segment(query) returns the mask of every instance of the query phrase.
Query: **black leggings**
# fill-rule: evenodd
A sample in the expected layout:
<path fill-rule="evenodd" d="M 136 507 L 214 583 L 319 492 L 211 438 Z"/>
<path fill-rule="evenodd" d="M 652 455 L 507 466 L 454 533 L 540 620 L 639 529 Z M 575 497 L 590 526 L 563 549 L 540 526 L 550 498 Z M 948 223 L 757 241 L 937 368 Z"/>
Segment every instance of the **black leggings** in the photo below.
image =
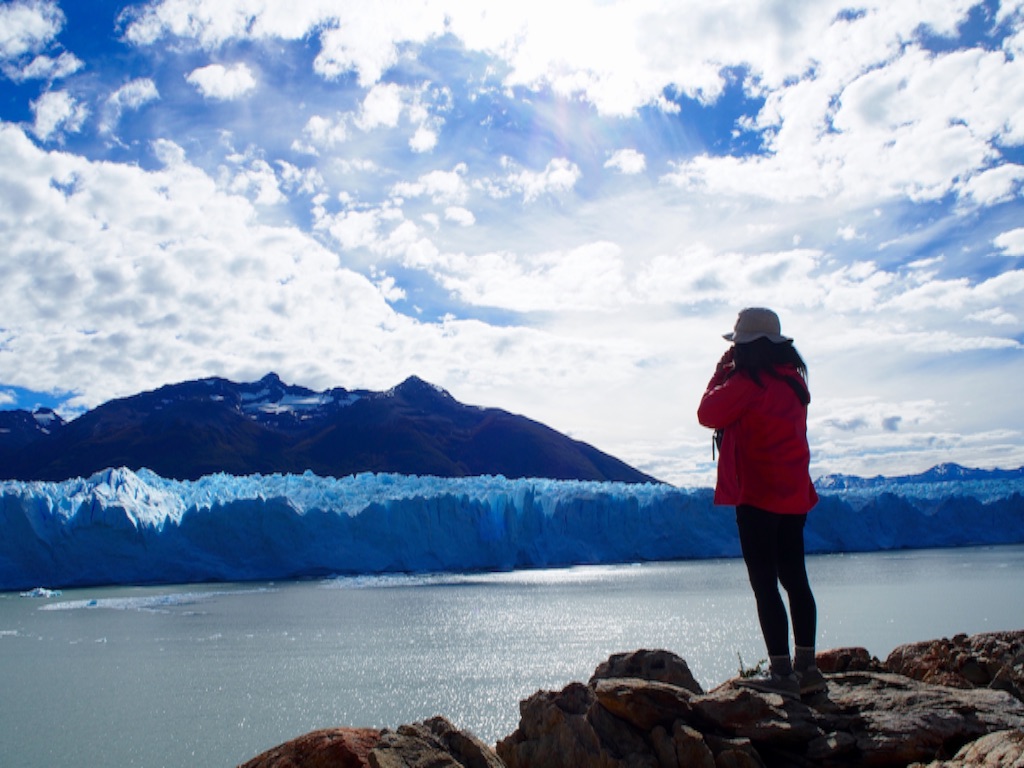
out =
<path fill-rule="evenodd" d="M 784 604 L 778 589 L 779 582 L 787 592 L 792 619 L 794 640 L 797 646 L 814 647 L 816 628 L 816 606 L 805 568 L 803 531 L 807 515 L 776 514 L 748 505 L 740 505 L 735 508 L 742 552 L 756 600 L 759 620 L 769 656 L 789 656 L 789 622 Z"/>

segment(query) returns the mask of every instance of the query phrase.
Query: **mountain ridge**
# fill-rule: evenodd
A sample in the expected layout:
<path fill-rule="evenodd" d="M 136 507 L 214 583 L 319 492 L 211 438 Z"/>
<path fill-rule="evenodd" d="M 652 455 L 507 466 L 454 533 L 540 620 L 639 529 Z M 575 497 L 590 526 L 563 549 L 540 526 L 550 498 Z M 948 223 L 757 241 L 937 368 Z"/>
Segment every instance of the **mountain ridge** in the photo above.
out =
<path fill-rule="evenodd" d="M 946 462 L 936 465 L 921 473 L 909 475 L 860 477 L 855 475 L 837 474 L 824 475 L 815 480 L 815 486 L 820 491 L 871 490 L 887 486 L 995 481 L 1024 479 L 1024 467 L 1013 469 L 992 468 L 988 469 L 965 467 L 959 464 Z"/>
<path fill-rule="evenodd" d="M 274 371 L 253 382 L 236 383 L 218 376 L 186 381 L 110 401 L 68 422 L 51 409 L 0 410 L 0 480 L 59 480 L 87 476 L 110 467 L 146 468 L 170 478 L 193 479 L 216 471 L 234 474 L 300 473 L 309 470 L 329 477 L 367 471 L 456 477 L 490 475 L 627 482 L 660 482 L 622 461 L 527 418 L 500 409 L 462 404 L 444 389 L 413 375 L 384 392 L 336 387 L 322 391 L 285 383 Z M 980 469 L 944 462 L 918 474 L 863 477 L 838 473 L 819 476 L 814 483 L 821 492 L 863 492 L 906 486 L 1024 479 L 1024 469 Z M 344 423 L 325 423 L 359 402 L 378 405 L 375 415 L 362 413 L 355 432 L 344 433 Z M 94 462 L 67 458 L 67 452 L 92 454 Z M 180 413 L 182 399 L 198 405 L 190 414 Z M 323 456 L 332 453 L 350 458 L 331 462 Z M 540 446 L 546 446 L 536 461 L 527 460 Z M 383 437 L 389 427 L 391 440 Z"/>
<path fill-rule="evenodd" d="M 325 476 L 343 476 L 366 471 L 447 477 L 490 475 L 644 483 L 660 481 L 588 444 L 573 439 L 531 419 L 494 408 L 461 404 L 445 390 L 414 375 L 386 391 L 331 389 L 320 392 L 283 382 L 273 371 L 255 382 L 238 383 L 217 377 L 181 382 L 107 402 L 68 422 L 51 410 L 0 412 L 0 479 L 59 480 L 86 476 L 110 467 L 146 468 L 168 478 L 191 479 L 218 472 L 240 475 L 313 472 Z"/>

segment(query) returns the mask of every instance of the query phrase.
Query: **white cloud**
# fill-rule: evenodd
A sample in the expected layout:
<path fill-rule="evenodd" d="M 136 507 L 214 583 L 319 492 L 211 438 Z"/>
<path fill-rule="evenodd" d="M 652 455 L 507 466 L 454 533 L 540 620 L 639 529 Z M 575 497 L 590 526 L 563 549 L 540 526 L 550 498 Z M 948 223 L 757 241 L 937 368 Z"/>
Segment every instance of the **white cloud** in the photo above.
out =
<path fill-rule="evenodd" d="M 290 190 L 297 191 L 309 195 L 317 195 L 325 186 L 324 179 L 316 168 L 307 168 L 303 169 L 285 161 L 278 161 L 277 165 L 280 169 L 280 177 L 285 187 Z"/>
<path fill-rule="evenodd" d="M 584 98 L 605 115 L 630 115 L 646 105 L 673 112 L 679 108 L 664 98 L 667 89 L 709 102 L 719 98 L 726 84 L 724 72 L 731 67 L 750 68 L 749 88 L 791 92 L 787 85 L 806 79 L 810 71 L 827 80 L 826 89 L 835 94 L 855 76 L 890 60 L 922 28 L 951 35 L 966 17 L 972 2 L 885 4 L 868 8 L 855 19 L 841 14 L 849 6 L 840 0 L 803 1 L 785 6 L 696 0 L 683 6 L 648 0 L 626 3 L 597 3 L 569 0 L 555 8 L 538 0 L 484 6 L 463 0 L 418 3 L 384 0 L 370 5 L 315 2 L 299 4 L 254 4 L 249 0 L 226 0 L 213 4 L 190 0 L 160 0 L 125 14 L 125 38 L 131 42 L 148 46 L 167 34 L 195 40 L 211 49 L 233 40 L 278 38 L 292 41 L 318 33 L 321 48 L 313 69 L 330 80 L 354 72 L 365 89 L 377 84 L 407 48 L 420 46 L 447 33 L 457 37 L 469 51 L 481 51 L 507 63 L 506 87 L 550 88 L 568 98 Z M 824 113 L 816 108 L 806 119 L 816 122 Z M 566 34 L 567 29 L 586 30 L 586 34 Z"/>
<path fill-rule="evenodd" d="M 510 68 L 504 84 L 534 88 L 550 85 L 555 92 L 571 98 L 582 97 L 608 115 L 629 115 L 645 104 L 673 110 L 662 94 L 667 86 L 674 84 L 680 91 L 704 98 L 715 98 L 723 87 L 720 67 L 712 63 L 719 55 L 700 61 L 699 35 L 692 33 L 692 19 L 705 10 L 689 6 L 679 11 L 667 10 L 659 3 L 623 4 L 595 4 L 570 0 L 555 7 L 535 2 L 483 6 L 461 3 L 453 5 L 450 28 L 470 49 L 481 50 L 506 60 Z M 586 30 L 586 34 L 566 34 L 567 29 Z"/>
<path fill-rule="evenodd" d="M 32 105 L 35 118 L 32 128 L 34 134 L 44 141 L 50 140 L 62 133 L 75 133 L 80 131 L 88 113 L 87 108 L 75 100 L 71 95 L 64 91 L 43 93 Z"/>
<path fill-rule="evenodd" d="M 320 0 L 298 3 L 254 3 L 249 0 L 221 0 L 211 3 L 200 0 L 158 0 L 142 7 L 129 8 L 122 16 L 126 40 L 137 45 L 152 45 L 167 35 L 195 40 L 206 49 L 216 49 L 233 40 L 246 39 L 264 40 L 272 38 L 296 40 L 315 35 L 319 37 L 320 50 L 313 63 L 314 71 L 326 79 L 335 80 L 349 73 L 356 73 L 360 86 L 368 88 L 379 82 L 383 74 L 399 60 L 401 46 L 419 44 L 446 33 L 446 3 L 429 2 L 409 3 L 402 0 L 379 0 L 373 3 L 342 3 Z"/>
<path fill-rule="evenodd" d="M 993 244 L 1002 251 L 1007 256 L 1024 256 L 1024 228 L 1017 228 L 1003 233 L 999 235 L 993 240 Z"/>
<path fill-rule="evenodd" d="M 357 72 L 360 86 L 369 87 L 378 82 L 386 71 L 398 61 L 400 44 L 421 44 L 431 38 L 445 34 L 445 9 L 442 3 L 410 3 L 399 0 L 380 0 L 373 4 L 373 12 L 360 4 L 351 4 L 346 6 L 330 5 L 334 22 L 320 34 L 321 50 L 314 63 L 315 70 L 325 78 L 335 79 L 349 72 Z"/>
<path fill-rule="evenodd" d="M 1021 321 L 1019 317 L 999 307 L 991 307 L 968 315 L 967 319 L 987 324 L 1012 326 L 1019 325 Z"/>
<path fill-rule="evenodd" d="M 148 103 L 159 99 L 159 93 L 154 82 L 148 78 L 137 78 L 125 84 L 109 96 L 105 106 L 103 123 L 100 130 L 113 131 L 125 109 L 135 110 Z"/>
<path fill-rule="evenodd" d="M 646 160 L 644 155 L 634 149 L 622 149 L 616 151 L 604 164 L 604 168 L 614 168 L 624 174 L 637 174 L 643 172 L 646 167 Z"/>
<path fill-rule="evenodd" d="M 1024 179 L 1024 166 L 1013 164 L 1007 164 L 984 170 L 974 175 L 963 184 L 963 195 L 970 198 L 978 205 L 988 207 L 1014 198 L 1019 190 Z"/>
<path fill-rule="evenodd" d="M 457 224 L 464 227 L 474 226 L 476 220 L 474 214 L 468 209 L 458 206 L 450 206 L 445 209 L 444 215 L 446 220 L 452 221 Z"/>
<path fill-rule="evenodd" d="M 378 127 L 384 127 L 393 128 L 397 126 L 404 107 L 404 95 L 402 87 L 392 83 L 375 85 L 370 90 L 363 101 L 360 114 L 356 120 L 357 125 L 364 130 L 368 131 Z"/>
<path fill-rule="evenodd" d="M 436 147 L 438 140 L 438 136 L 435 131 L 425 126 L 421 125 L 416 130 L 409 142 L 410 148 L 415 152 L 420 153 L 432 151 Z"/>
<path fill-rule="evenodd" d="M 53 40 L 63 27 L 65 17 L 56 3 L 45 0 L 21 0 L 0 5 L 0 59 L 14 59 L 27 54 L 39 52 Z"/>
<path fill-rule="evenodd" d="M 236 165 L 222 168 L 220 185 L 231 193 L 244 196 L 252 200 L 255 204 L 267 206 L 279 204 L 287 199 L 281 191 L 276 173 L 271 165 L 261 157 L 244 155 L 228 158 Z"/>
<path fill-rule="evenodd" d="M 923 400 L 896 402 L 890 402 L 871 395 L 854 398 L 828 400 L 826 408 L 816 409 L 817 414 L 813 420 L 811 427 L 827 433 L 835 431 L 841 433 L 855 432 L 872 428 L 890 432 L 897 432 L 902 428 L 933 423 L 938 420 L 939 404 L 932 400 Z"/>
<path fill-rule="evenodd" d="M 108 103 L 114 104 L 119 111 L 125 109 L 136 109 L 149 102 L 159 98 L 159 93 L 153 80 L 148 78 L 137 78 L 127 83 L 112 94 L 108 99 Z"/>
<path fill-rule="evenodd" d="M 524 257 L 510 252 L 491 252 L 477 255 L 447 254 L 436 258 L 433 265 L 445 287 L 457 294 L 462 301 L 476 305 L 495 307 L 522 312 L 564 310 L 592 310 L 628 302 L 621 249 L 613 243 L 597 242 L 565 252 L 548 252 Z"/>
<path fill-rule="evenodd" d="M 310 154 L 317 154 L 321 150 L 332 151 L 347 140 L 347 122 L 345 117 L 340 115 L 333 118 L 316 115 L 309 118 L 303 129 L 304 142 L 300 141 L 293 142 L 293 149 Z"/>
<path fill-rule="evenodd" d="M 155 139 L 152 143 L 153 152 L 159 161 L 168 167 L 181 166 L 187 165 L 186 154 L 182 147 L 169 139 Z"/>
<path fill-rule="evenodd" d="M 578 166 L 565 158 L 555 158 L 550 161 L 543 171 L 515 170 L 510 162 L 506 161 L 505 165 L 513 171 L 503 180 L 503 184 L 509 188 L 522 193 L 524 202 L 532 202 L 546 194 L 567 192 L 573 188 L 582 175 Z"/>
<path fill-rule="evenodd" d="M 20 67 L 6 62 L 2 64 L 4 74 L 15 82 L 37 79 L 53 81 L 68 77 L 84 67 L 84 63 L 71 53 L 63 52 L 55 58 L 45 55 L 38 55 L 26 64 Z"/>
<path fill-rule="evenodd" d="M 389 302 L 394 302 L 402 300 L 406 298 L 406 292 L 397 286 L 395 279 L 390 276 L 384 276 L 379 279 L 375 283 L 383 298 Z"/>
<path fill-rule="evenodd" d="M 183 377 L 224 373 L 247 380 L 277 368 L 287 357 L 297 365 L 292 374 L 337 382 L 353 374 L 343 372 L 351 359 L 371 362 L 405 322 L 387 307 L 380 289 L 365 278 L 339 266 L 337 257 L 310 237 L 290 227 L 261 226 L 246 199 L 221 191 L 213 180 L 176 156 L 169 142 L 160 149 L 173 162 L 160 172 L 149 172 L 127 165 L 95 163 L 68 154 L 40 152 L 19 130 L 0 126 L 0 228 L 6 244 L 1 265 L 10 278 L 0 282 L 0 304 L 4 305 L 5 353 L 20 379 L 38 389 L 59 388 L 58 381 L 97 381 L 97 371 L 104 370 L 107 381 L 90 389 L 82 404 L 94 405 L 104 399 L 166 383 L 169 370 Z M 56 222 L 27 238 L 18 236 L 26 219 Z M 11 272 L 7 267 L 30 260 L 41 269 Z M 387 295 L 394 297 L 399 289 L 385 284 Z M 62 192 L 73 180 L 75 194 Z M 381 378 L 366 368 L 366 379 Z"/>
<path fill-rule="evenodd" d="M 255 4 L 250 0 L 222 0 L 212 3 L 201 0 L 157 0 L 143 5 L 130 6 L 122 12 L 119 22 L 124 28 L 124 37 L 130 43 L 142 46 L 151 45 L 166 36 L 197 40 L 204 48 L 214 49 L 236 39 L 264 39 L 274 37 L 289 40 L 299 39 L 333 18 L 330 9 L 332 2 L 270 3 Z"/>
<path fill-rule="evenodd" d="M 905 197 L 915 200 L 935 200 L 953 192 L 987 205 L 1006 198 L 1020 179 L 1014 170 L 998 168 L 997 145 L 1019 144 L 1024 133 L 1024 61 L 977 49 L 934 54 L 913 45 L 897 47 L 903 29 L 912 36 L 915 18 L 943 30 L 955 24 L 959 10 L 945 16 L 921 17 L 921 7 L 904 16 L 891 5 L 850 22 L 834 22 L 820 29 L 820 40 L 808 41 L 815 66 L 774 83 L 784 70 L 759 81 L 767 102 L 753 123 L 764 134 L 770 154 L 745 158 L 705 154 L 677 162 L 666 180 L 683 189 L 734 196 L 755 196 L 779 202 L 831 198 L 851 201 Z"/>
<path fill-rule="evenodd" d="M 408 143 L 409 149 L 418 154 L 430 152 L 435 149 L 439 140 L 439 133 L 445 121 L 437 113 L 444 112 L 451 97 L 447 89 L 433 89 L 429 83 L 416 87 L 406 87 L 391 83 L 379 83 L 370 88 L 353 120 L 358 127 L 367 132 L 380 128 L 394 129 L 398 127 L 404 117 L 414 129 Z"/>
<path fill-rule="evenodd" d="M 256 85 L 256 80 L 248 66 L 244 63 L 238 63 L 229 67 L 219 64 L 213 64 L 193 70 L 186 78 L 204 98 L 222 101 L 230 101 L 235 100 L 255 89 Z"/>
<path fill-rule="evenodd" d="M 385 218 L 380 210 L 349 210 L 332 217 L 324 217 L 318 224 L 319 228 L 326 229 L 345 251 L 363 247 L 375 247 L 380 242 L 380 225 Z"/>
<path fill-rule="evenodd" d="M 469 191 L 465 178 L 468 168 L 465 163 L 460 163 L 450 171 L 432 171 L 419 177 L 415 182 L 401 182 L 392 188 L 392 195 L 400 197 L 418 197 L 426 195 L 431 197 L 433 202 L 437 204 L 465 202 Z"/>

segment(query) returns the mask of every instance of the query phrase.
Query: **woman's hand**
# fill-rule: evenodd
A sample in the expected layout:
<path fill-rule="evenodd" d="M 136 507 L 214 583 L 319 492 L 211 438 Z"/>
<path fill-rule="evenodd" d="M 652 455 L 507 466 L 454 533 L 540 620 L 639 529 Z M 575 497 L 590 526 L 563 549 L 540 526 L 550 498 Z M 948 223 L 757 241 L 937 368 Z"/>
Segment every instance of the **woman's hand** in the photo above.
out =
<path fill-rule="evenodd" d="M 715 371 L 716 375 L 721 375 L 731 370 L 734 366 L 733 358 L 734 354 L 734 349 L 731 345 L 722 355 L 716 367 Z"/>

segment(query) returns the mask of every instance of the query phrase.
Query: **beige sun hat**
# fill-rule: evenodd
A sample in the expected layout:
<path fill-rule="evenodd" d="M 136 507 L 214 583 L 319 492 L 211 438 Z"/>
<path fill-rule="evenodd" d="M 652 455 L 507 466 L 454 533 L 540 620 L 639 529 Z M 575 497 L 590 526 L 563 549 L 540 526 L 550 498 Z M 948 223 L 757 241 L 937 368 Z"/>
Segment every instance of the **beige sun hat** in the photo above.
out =
<path fill-rule="evenodd" d="M 742 344 L 761 338 L 767 338 L 775 343 L 782 343 L 792 341 L 792 339 L 781 334 L 781 326 L 779 318 L 775 312 L 766 308 L 747 308 L 740 311 L 733 332 L 723 334 L 723 338 L 737 344 Z"/>

